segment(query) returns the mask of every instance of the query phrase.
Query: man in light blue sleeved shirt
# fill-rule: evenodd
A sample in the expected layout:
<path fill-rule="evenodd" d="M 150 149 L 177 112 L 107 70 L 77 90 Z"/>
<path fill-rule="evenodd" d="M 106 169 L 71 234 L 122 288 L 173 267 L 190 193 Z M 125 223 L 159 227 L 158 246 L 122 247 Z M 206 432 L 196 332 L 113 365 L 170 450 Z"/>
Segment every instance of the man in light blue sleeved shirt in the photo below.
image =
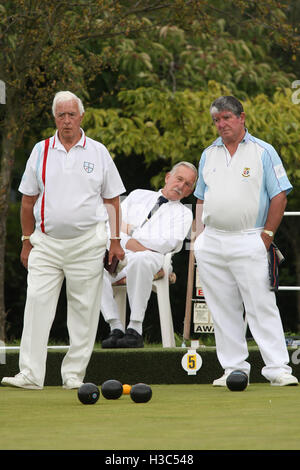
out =
<path fill-rule="evenodd" d="M 274 148 L 269 144 L 250 135 L 245 126 L 245 114 L 241 103 L 231 95 L 216 99 L 209 110 L 220 137 L 202 153 L 200 162 L 198 180 L 194 194 L 197 198 L 197 221 L 197 236 L 194 246 L 195 256 L 205 298 L 213 318 L 218 359 L 224 370 L 224 375 L 212 383 L 216 386 L 225 386 L 228 375 L 234 370 L 243 370 L 249 377 L 251 365 L 246 361 L 248 354 L 243 315 L 244 309 L 249 327 L 262 355 L 265 365 L 262 370 L 262 375 L 273 385 L 298 385 L 298 380 L 291 373 L 283 329 L 274 293 L 269 289 L 268 251 L 283 216 L 287 201 L 287 195 L 292 189 L 281 160 Z"/>

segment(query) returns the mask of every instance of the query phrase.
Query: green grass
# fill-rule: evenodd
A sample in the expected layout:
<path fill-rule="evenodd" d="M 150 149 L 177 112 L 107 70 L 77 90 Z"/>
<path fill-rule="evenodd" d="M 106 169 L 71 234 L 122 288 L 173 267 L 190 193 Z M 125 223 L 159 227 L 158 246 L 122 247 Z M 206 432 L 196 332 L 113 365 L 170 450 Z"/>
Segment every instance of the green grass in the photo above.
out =
<path fill-rule="evenodd" d="M 65 390 L 60 387 L 46 387 L 40 391 L 34 391 L 0 387 L 0 414 L 1 418 L 0 439 L 0 449 L 8 450 L 158 450 L 298 450 L 300 446 L 300 431 L 299 418 L 300 412 L 299 387 L 273 387 L 267 384 L 251 384 L 244 392 L 231 392 L 225 388 L 216 388 L 209 385 L 152 385 L 153 397 L 147 404 L 136 404 L 126 395 L 117 400 L 107 400 L 101 396 L 95 405 L 84 405 L 79 402 L 76 390 Z"/>

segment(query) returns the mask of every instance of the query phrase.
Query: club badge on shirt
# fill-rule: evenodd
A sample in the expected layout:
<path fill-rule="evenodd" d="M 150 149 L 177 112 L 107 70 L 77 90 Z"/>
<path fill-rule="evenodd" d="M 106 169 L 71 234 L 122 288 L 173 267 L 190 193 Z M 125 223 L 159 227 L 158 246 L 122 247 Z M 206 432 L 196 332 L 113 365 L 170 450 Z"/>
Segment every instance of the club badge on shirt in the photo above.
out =
<path fill-rule="evenodd" d="M 245 177 L 249 177 L 250 175 L 250 169 L 251 168 L 245 167 L 242 173 L 242 176 Z"/>
<path fill-rule="evenodd" d="M 89 162 L 84 162 L 83 167 L 84 165 L 84 168 L 87 173 L 91 173 L 94 169 L 94 164 Z"/>

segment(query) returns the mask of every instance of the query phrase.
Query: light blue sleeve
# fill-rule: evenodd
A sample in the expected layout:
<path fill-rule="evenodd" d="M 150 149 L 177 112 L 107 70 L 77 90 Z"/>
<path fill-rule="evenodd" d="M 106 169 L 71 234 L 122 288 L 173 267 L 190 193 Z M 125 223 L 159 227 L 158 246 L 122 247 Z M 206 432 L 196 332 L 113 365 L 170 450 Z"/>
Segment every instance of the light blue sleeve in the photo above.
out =
<path fill-rule="evenodd" d="M 275 149 L 270 145 L 259 140 L 259 144 L 263 146 L 264 150 L 262 154 L 263 174 L 263 180 L 261 188 L 259 209 L 256 221 L 255 227 L 263 227 L 267 218 L 271 199 L 280 193 L 284 191 L 288 194 L 292 190 L 292 186 L 289 181 L 281 160 Z"/>
<path fill-rule="evenodd" d="M 194 193 L 194 196 L 199 199 L 204 200 L 204 196 L 206 189 L 206 185 L 203 176 L 203 169 L 205 165 L 206 158 L 206 154 L 204 150 L 201 156 L 199 164 L 198 174 L 198 178 Z"/>
<path fill-rule="evenodd" d="M 281 192 L 286 191 L 287 195 L 293 188 L 288 178 L 284 167 L 281 159 L 276 151 L 271 145 L 264 143 L 264 151 L 262 155 L 262 160 L 264 172 L 264 185 L 270 200 L 275 196 Z"/>

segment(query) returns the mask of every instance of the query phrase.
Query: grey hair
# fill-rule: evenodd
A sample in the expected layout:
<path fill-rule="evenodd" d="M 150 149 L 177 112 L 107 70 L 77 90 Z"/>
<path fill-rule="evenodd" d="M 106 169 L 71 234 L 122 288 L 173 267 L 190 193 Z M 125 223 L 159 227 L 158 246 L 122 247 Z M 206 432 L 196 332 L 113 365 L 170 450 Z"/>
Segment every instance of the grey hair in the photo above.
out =
<path fill-rule="evenodd" d="M 191 163 L 186 161 L 181 161 L 174 165 L 170 171 L 171 175 L 172 173 L 173 175 L 180 166 L 185 166 L 189 168 L 194 171 L 195 175 L 195 181 L 194 186 L 196 183 L 196 181 L 198 177 L 198 171 L 196 167 Z"/>
<path fill-rule="evenodd" d="M 73 93 L 69 91 L 61 91 L 55 94 L 52 106 L 52 111 L 54 118 L 55 116 L 56 105 L 60 102 L 63 102 L 75 100 L 77 102 L 80 114 L 82 116 L 84 112 L 84 107 L 82 102 L 80 98 L 78 97 Z"/>
<path fill-rule="evenodd" d="M 243 106 L 242 105 L 239 100 L 238 100 L 233 96 L 222 96 L 218 98 L 211 104 L 210 111 L 210 113 L 213 117 L 213 115 L 222 111 L 230 111 L 237 116 L 240 116 L 242 112 L 244 112 Z"/>

